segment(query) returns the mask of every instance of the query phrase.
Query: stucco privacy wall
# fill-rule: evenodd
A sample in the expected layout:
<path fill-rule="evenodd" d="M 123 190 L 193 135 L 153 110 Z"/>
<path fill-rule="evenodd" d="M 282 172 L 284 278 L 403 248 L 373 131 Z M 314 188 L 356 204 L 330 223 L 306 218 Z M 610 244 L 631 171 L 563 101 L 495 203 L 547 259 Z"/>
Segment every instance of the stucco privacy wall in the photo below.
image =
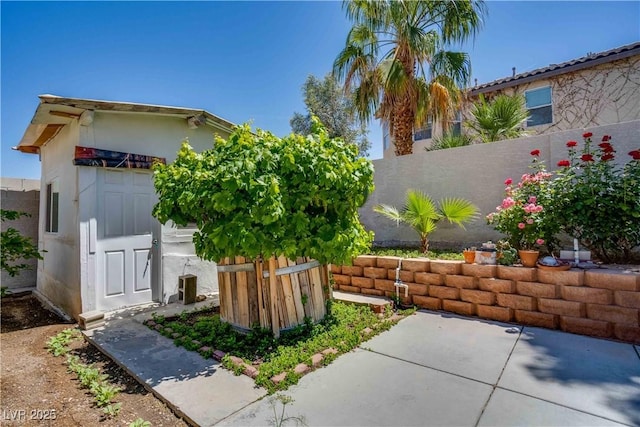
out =
<path fill-rule="evenodd" d="M 81 145 L 120 151 L 164 157 L 169 163 L 174 160 L 183 140 L 187 137 L 190 145 L 199 152 L 212 147 L 215 130 L 208 126 L 202 126 L 196 129 L 190 129 L 183 118 L 128 113 L 96 112 L 92 126 L 82 128 Z M 165 302 L 177 296 L 178 280 L 180 275 L 193 274 L 198 276 L 198 294 L 206 294 L 218 291 L 217 275 L 214 263 L 202 261 L 195 255 L 192 239 L 193 230 L 179 229 L 169 223 L 160 227 L 160 246 L 162 261 L 162 270 L 159 277 L 163 285 L 163 294 L 157 298 Z M 89 173 L 92 177 L 83 177 L 83 191 L 95 192 L 95 171 L 85 171 L 92 168 L 80 168 L 79 177 Z M 85 220 L 81 225 L 81 233 L 86 234 L 89 220 L 96 217 L 94 212 L 90 215 L 85 214 Z M 228 134 L 217 131 L 220 136 L 226 138 Z M 93 290 L 96 286 L 90 286 L 87 291 Z M 95 263 L 95 260 L 87 260 L 88 263 Z"/>
<path fill-rule="evenodd" d="M 625 123 L 566 131 L 497 142 L 428 152 L 419 150 L 412 155 L 373 160 L 375 189 L 360 211 L 360 218 L 366 228 L 375 232 L 375 242 L 382 245 L 401 244 L 417 244 L 417 237 L 408 226 L 399 225 L 373 212 L 373 206 L 382 203 L 401 207 L 404 203 L 406 191 L 410 189 L 418 189 L 428 194 L 436 201 L 446 197 L 463 197 L 475 203 L 480 208 L 481 216 L 463 230 L 444 221 L 440 222 L 437 230 L 429 237 L 433 243 L 460 249 L 466 245 L 476 244 L 490 239 L 497 240 L 501 236 L 487 225 L 484 217 L 495 209 L 503 199 L 505 178 L 511 177 L 517 182 L 522 175 L 530 171 L 529 167 L 531 160 L 530 151 L 540 149 L 540 159 L 545 161 L 549 170 L 555 170 L 558 161 L 566 157 L 566 141 L 577 140 L 582 148 L 582 134 L 587 131 L 593 133 L 595 144 L 599 143 L 602 135 L 612 135 L 612 142 L 617 151 L 617 159 L 627 163 L 631 158 L 626 154 L 631 150 L 640 148 L 640 120 Z"/>
<path fill-rule="evenodd" d="M 23 236 L 31 238 L 35 244 L 38 240 L 39 201 L 40 185 L 40 180 L 12 178 L 8 178 L 2 177 L 0 181 L 1 197 L 0 195 L 2 209 L 23 212 L 31 215 L 27 217 L 22 217 L 17 220 L 2 222 L 1 227 L 2 231 L 6 231 L 10 227 L 14 228 L 20 232 Z M 0 282 L 2 286 L 11 289 L 36 286 L 37 270 L 37 260 L 33 259 L 25 262 L 30 265 L 30 269 L 21 271 L 17 276 L 11 277 L 4 271 L 1 272 Z"/>

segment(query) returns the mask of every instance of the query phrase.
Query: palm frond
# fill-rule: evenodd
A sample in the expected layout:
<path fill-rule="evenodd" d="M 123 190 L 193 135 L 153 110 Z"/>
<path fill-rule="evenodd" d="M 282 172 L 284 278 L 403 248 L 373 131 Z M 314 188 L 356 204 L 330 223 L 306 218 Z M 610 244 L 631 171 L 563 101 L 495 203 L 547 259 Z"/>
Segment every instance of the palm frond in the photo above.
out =
<path fill-rule="evenodd" d="M 440 201 L 440 211 L 444 217 L 450 222 L 456 224 L 464 229 L 464 224 L 469 222 L 477 217 L 479 210 L 474 204 L 467 200 L 460 198 L 446 198 Z"/>
<path fill-rule="evenodd" d="M 406 204 L 403 208 L 403 216 L 407 222 L 419 232 L 422 233 L 430 229 L 435 228 L 435 223 L 442 218 L 436 206 L 431 197 L 418 190 L 409 189 L 407 192 Z"/>
<path fill-rule="evenodd" d="M 400 222 L 404 222 L 406 221 L 402 213 L 395 207 L 390 205 L 384 204 L 380 204 L 373 207 L 373 210 L 377 213 L 381 214 L 392 220 L 396 221 L 396 225 L 398 226 Z"/>

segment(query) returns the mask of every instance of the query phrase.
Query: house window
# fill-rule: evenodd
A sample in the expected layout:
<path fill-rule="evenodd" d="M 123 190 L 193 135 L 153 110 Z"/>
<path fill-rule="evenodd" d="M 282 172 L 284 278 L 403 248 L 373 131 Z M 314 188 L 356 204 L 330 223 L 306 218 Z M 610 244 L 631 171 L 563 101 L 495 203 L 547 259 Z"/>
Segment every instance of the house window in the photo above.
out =
<path fill-rule="evenodd" d="M 432 120 L 429 118 L 425 126 L 422 127 L 414 130 L 414 135 L 413 139 L 415 141 L 413 142 L 427 139 L 431 139 L 432 137 Z"/>
<path fill-rule="evenodd" d="M 383 123 L 382 130 L 383 128 L 383 151 L 387 150 L 389 148 L 390 144 L 390 136 L 389 127 L 388 123 Z"/>
<path fill-rule="evenodd" d="M 552 104 L 551 87 L 549 86 L 527 91 L 525 91 L 526 107 L 530 116 L 527 121 L 527 126 L 533 126 L 552 123 Z"/>
<path fill-rule="evenodd" d="M 47 184 L 46 191 L 46 221 L 45 228 L 46 232 L 58 233 L 59 204 L 59 188 L 57 180 L 54 180 Z"/>
<path fill-rule="evenodd" d="M 456 136 L 461 135 L 461 112 L 457 111 L 451 125 L 450 132 L 451 134 Z"/>

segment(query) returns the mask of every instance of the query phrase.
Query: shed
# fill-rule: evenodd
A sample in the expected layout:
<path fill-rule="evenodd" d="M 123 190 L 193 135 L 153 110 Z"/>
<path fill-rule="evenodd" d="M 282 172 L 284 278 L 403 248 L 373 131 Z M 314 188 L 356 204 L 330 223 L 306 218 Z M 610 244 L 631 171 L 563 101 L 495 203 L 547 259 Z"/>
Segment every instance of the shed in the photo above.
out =
<path fill-rule="evenodd" d="M 192 237 L 195 227 L 177 227 L 172 224 L 161 225 L 152 215 L 152 209 L 157 200 L 153 183 L 152 163 L 156 161 L 169 162 L 174 160 L 184 138 L 199 152 L 212 146 L 214 134 L 227 138 L 234 124 L 201 109 L 62 97 L 42 94 L 33 118 L 15 150 L 40 155 L 41 169 L 38 243 L 41 250 L 46 250 L 43 261 L 37 263 L 37 291 L 77 320 L 82 312 L 100 311 L 105 312 L 151 302 L 165 303 L 178 298 L 179 276 L 197 275 L 198 294 L 209 294 L 218 292 L 216 264 L 200 260 L 195 254 Z"/>

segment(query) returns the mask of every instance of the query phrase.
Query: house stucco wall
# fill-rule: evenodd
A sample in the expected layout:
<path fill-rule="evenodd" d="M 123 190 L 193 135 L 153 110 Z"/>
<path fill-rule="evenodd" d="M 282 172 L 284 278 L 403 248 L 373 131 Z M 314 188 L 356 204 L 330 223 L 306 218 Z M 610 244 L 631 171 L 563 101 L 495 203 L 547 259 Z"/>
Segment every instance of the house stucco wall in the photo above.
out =
<path fill-rule="evenodd" d="M 78 201 L 76 167 L 72 164 L 75 146 L 79 141 L 79 125 L 77 121 L 73 121 L 62 129 L 58 134 L 41 148 L 42 166 L 41 170 L 39 236 L 39 249 L 45 250 L 44 260 L 38 262 L 37 290 L 70 315 L 75 317 L 82 312 L 80 280 L 80 254 L 78 230 Z M 59 194 L 58 232 L 46 232 L 47 184 L 55 180 L 58 182 Z"/>
<path fill-rule="evenodd" d="M 566 73 L 497 91 L 484 93 L 486 98 L 501 93 L 509 95 L 518 94 L 522 95 L 529 90 L 551 86 L 553 123 L 525 128 L 529 135 L 538 135 L 561 131 L 628 122 L 640 119 L 640 54 L 573 72 Z M 463 133 L 466 133 L 464 122 L 470 120 L 472 104 L 478 98 L 471 98 L 462 110 L 463 120 Z M 421 152 L 432 144 L 432 139 L 418 141 L 414 142 L 414 153 Z M 391 143 L 389 148 L 383 151 L 383 158 L 394 157 L 394 147 Z M 437 136 L 443 134 L 442 127 L 435 122 L 432 135 Z"/>
<path fill-rule="evenodd" d="M 394 222 L 373 212 L 373 206 L 382 203 L 401 207 L 404 203 L 406 192 L 410 188 L 420 190 L 428 194 L 436 201 L 446 197 L 464 197 L 480 207 L 481 216 L 463 230 L 444 221 L 438 224 L 438 228 L 430 237 L 432 243 L 459 249 L 469 245 L 477 245 L 481 242 L 500 239 L 500 235 L 487 225 L 484 217 L 499 205 L 504 195 L 504 180 L 511 176 L 516 182 L 522 174 L 528 173 L 531 159 L 530 152 L 535 149 L 541 150 L 540 159 L 545 161 L 549 170 L 555 170 L 557 162 L 566 157 L 566 141 L 571 140 L 582 141 L 582 134 L 586 131 L 593 132 L 596 142 L 605 134 L 612 136 L 612 142 L 618 153 L 618 161 L 628 162 L 631 158 L 625 154 L 640 147 L 640 120 L 630 122 L 547 134 L 516 139 L 429 152 L 417 151 L 413 155 L 373 160 L 375 189 L 364 206 L 359 210 L 361 220 L 366 228 L 375 232 L 375 242 L 382 245 L 407 244 L 417 244 L 417 237 L 412 229 L 404 225 L 396 226 Z"/>
<path fill-rule="evenodd" d="M 1 229 L 3 232 L 11 227 L 17 230 L 21 235 L 32 239 L 32 241 L 37 245 L 38 237 L 39 205 L 40 181 L 31 179 L 9 178 L 4 177 L 0 179 L 1 196 L 0 194 L 2 209 L 27 213 L 30 216 L 24 216 L 14 221 L 10 221 L 2 222 Z M 0 282 L 2 286 L 11 289 L 36 286 L 37 274 L 37 259 L 26 260 L 31 269 L 23 270 L 16 276 L 11 277 L 4 271 L 1 272 Z"/>
<path fill-rule="evenodd" d="M 574 72 L 561 74 L 548 79 L 543 79 L 504 90 L 504 93 L 511 95 L 516 94 L 524 95 L 526 91 L 543 87 L 551 86 L 552 97 L 553 123 L 525 128 L 532 134 L 543 134 L 573 129 L 627 122 L 640 119 L 640 55 L 602 64 Z"/>
<path fill-rule="evenodd" d="M 183 140 L 188 137 L 189 144 L 197 151 L 202 151 L 211 147 L 213 143 L 214 133 L 225 138 L 229 135 L 208 126 L 202 126 L 196 129 L 190 129 L 184 118 L 126 113 L 96 112 L 92 125 L 83 130 L 81 145 L 119 151 L 163 157 L 169 162 L 174 161 Z M 170 223 L 164 225 L 157 224 L 160 243 L 161 270 L 159 274 L 162 282 L 162 295 L 154 295 L 154 299 L 164 302 L 176 300 L 180 275 L 190 274 L 198 276 L 198 294 L 218 293 L 217 271 L 214 263 L 203 261 L 196 256 L 192 240 L 193 230 L 178 229 Z M 90 198 L 95 198 L 95 168 L 83 167 L 81 176 L 82 190 Z M 97 213 L 94 206 L 89 212 L 84 212 L 83 216 L 86 220 L 81 225 L 81 234 L 89 236 L 91 218 L 96 218 Z M 89 294 L 96 287 L 87 280 L 87 304 L 96 297 Z M 96 261 L 89 255 L 86 261 L 88 276 Z"/>

